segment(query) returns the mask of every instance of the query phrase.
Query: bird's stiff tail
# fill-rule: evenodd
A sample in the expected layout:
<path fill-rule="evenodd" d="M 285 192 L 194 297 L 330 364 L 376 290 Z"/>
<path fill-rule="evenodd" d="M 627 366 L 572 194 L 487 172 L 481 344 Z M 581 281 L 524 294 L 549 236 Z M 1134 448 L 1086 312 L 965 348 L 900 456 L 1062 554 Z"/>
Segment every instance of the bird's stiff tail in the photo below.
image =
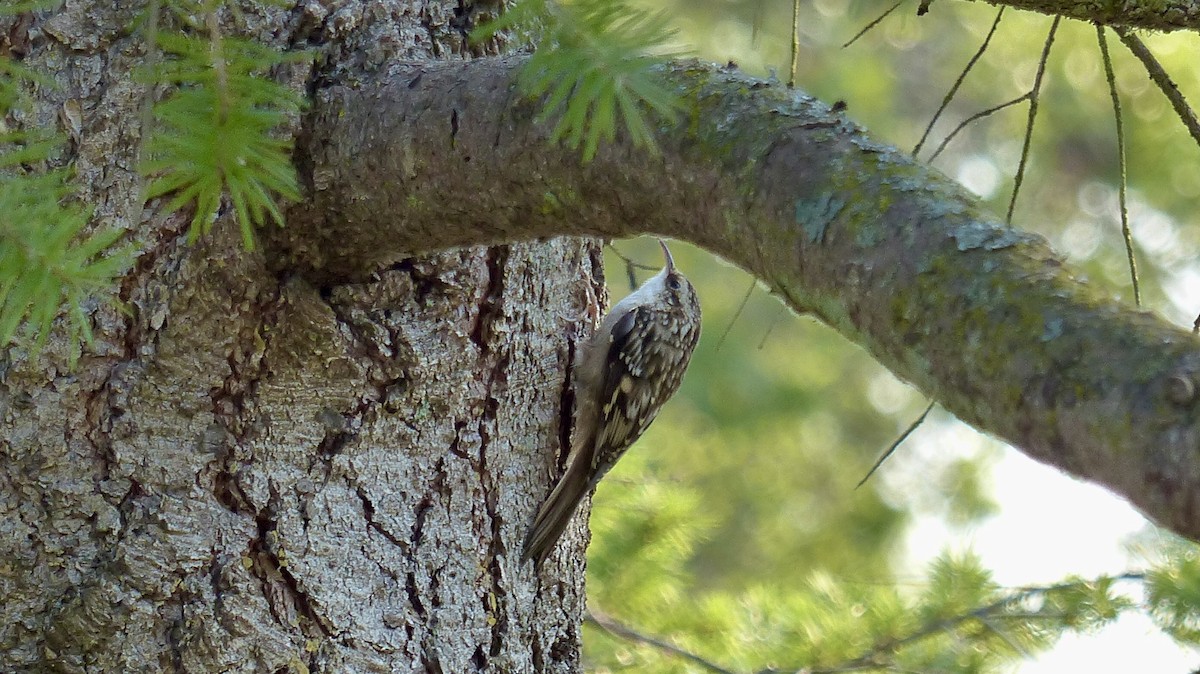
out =
<path fill-rule="evenodd" d="M 562 478 L 540 508 L 524 542 L 521 559 L 522 563 L 533 558 L 538 566 L 549 556 L 571 519 L 583 497 L 589 489 L 588 472 L 589 461 L 572 461 Z"/>

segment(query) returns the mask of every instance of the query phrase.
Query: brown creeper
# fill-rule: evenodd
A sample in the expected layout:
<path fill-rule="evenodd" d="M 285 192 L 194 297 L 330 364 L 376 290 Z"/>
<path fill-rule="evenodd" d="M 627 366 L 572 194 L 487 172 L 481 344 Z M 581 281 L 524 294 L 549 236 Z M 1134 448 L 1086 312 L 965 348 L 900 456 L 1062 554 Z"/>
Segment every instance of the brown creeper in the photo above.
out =
<path fill-rule="evenodd" d="M 606 316 L 597 331 L 581 350 L 576 361 L 574 384 L 576 405 L 574 435 L 564 475 L 539 510 L 523 544 L 522 561 L 534 558 L 539 565 L 551 552 L 585 494 L 589 493 L 632 443 L 646 430 L 664 404 L 677 390 L 699 337 L 701 313 L 695 292 L 689 281 L 676 269 L 667 245 L 660 240 L 665 259 L 665 268 L 617 304 Z"/>

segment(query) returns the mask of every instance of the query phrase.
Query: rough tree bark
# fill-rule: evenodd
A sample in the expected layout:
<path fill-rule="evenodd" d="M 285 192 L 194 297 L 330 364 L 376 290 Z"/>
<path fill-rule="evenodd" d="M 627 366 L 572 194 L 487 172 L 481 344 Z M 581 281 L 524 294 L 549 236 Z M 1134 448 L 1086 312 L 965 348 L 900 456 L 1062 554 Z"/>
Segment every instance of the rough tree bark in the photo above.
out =
<path fill-rule="evenodd" d="M 62 161 L 72 164 L 98 222 L 127 228 L 143 250 L 116 294 L 128 310 L 95 309 L 96 346 L 69 372 L 68 345 L 54 339 L 39 359 L 9 348 L 0 374 L 0 671 L 366 672 L 578 671 L 584 534 L 576 529 L 538 575 L 513 552 L 556 470 L 572 342 L 588 330 L 604 298 L 597 245 L 576 239 L 467 249 L 420 258 L 394 259 L 360 279 L 318 282 L 242 250 L 230 222 L 217 222 L 212 236 L 186 246 L 186 216 L 159 217 L 141 203 L 136 161 L 144 88 L 131 77 L 146 52 L 133 26 L 142 3 L 69 2 L 60 10 L 23 16 L 13 23 L 25 65 L 53 78 L 58 86 L 37 89 L 35 113 L 8 124 L 52 126 L 68 99 L 81 103 L 85 127 Z M 393 59 L 470 58 L 464 38 L 476 11 L 453 0 L 405 3 L 366 1 L 298 3 L 290 10 L 248 3 L 223 17 L 224 30 L 287 49 L 312 47 L 320 54 L 319 66 L 278 72 L 300 92 L 316 79 L 354 79 Z"/>

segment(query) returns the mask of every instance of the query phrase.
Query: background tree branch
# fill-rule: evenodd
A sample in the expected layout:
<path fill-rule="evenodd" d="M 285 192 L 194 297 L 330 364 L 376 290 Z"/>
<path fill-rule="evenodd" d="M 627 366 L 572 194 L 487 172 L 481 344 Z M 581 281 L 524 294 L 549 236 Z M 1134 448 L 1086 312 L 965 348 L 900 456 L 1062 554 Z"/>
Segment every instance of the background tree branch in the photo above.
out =
<path fill-rule="evenodd" d="M 1078 2 L 1074 0 L 1001 0 L 990 4 L 1003 5 L 1048 15 L 1080 20 L 1084 22 L 1138 29 L 1169 31 L 1184 29 L 1200 32 L 1200 3 L 1190 0 L 1180 0 L 1163 4 L 1141 2 L 1101 5 Z"/>
<path fill-rule="evenodd" d="M 460 63 L 395 64 L 374 79 L 319 89 L 297 150 L 311 199 L 288 213 L 289 227 L 272 235 L 275 264 L 320 278 L 360 278 L 402 257 L 460 245 L 534 239 L 559 234 L 616 237 L 651 232 L 690 240 L 752 272 L 796 311 L 812 313 L 870 351 L 878 360 L 965 421 L 1014 444 L 1033 457 L 1121 493 L 1157 522 L 1193 539 L 1200 537 L 1200 467 L 1197 456 L 1196 379 L 1200 374 L 1200 342 L 1192 333 L 1111 299 L 1110 293 L 1078 281 L 1040 237 L 1006 226 L 953 181 L 871 137 L 839 113 L 806 95 L 729 70 L 689 62 L 674 65 L 666 75 L 687 101 L 686 120 L 660 129 L 662 156 L 650 156 L 619 142 L 582 166 L 576 153 L 548 146 L 549 126 L 534 122 L 538 105 L 521 99 L 512 85 L 520 57 Z"/>

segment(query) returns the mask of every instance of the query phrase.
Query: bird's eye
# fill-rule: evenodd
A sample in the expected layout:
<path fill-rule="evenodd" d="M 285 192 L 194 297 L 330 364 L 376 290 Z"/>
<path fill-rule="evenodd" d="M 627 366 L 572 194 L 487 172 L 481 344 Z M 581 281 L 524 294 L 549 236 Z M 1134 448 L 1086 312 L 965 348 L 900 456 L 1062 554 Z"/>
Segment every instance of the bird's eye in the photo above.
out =
<path fill-rule="evenodd" d="M 667 276 L 666 282 L 669 288 L 673 290 L 679 290 L 681 286 L 679 277 L 673 274 Z"/>

